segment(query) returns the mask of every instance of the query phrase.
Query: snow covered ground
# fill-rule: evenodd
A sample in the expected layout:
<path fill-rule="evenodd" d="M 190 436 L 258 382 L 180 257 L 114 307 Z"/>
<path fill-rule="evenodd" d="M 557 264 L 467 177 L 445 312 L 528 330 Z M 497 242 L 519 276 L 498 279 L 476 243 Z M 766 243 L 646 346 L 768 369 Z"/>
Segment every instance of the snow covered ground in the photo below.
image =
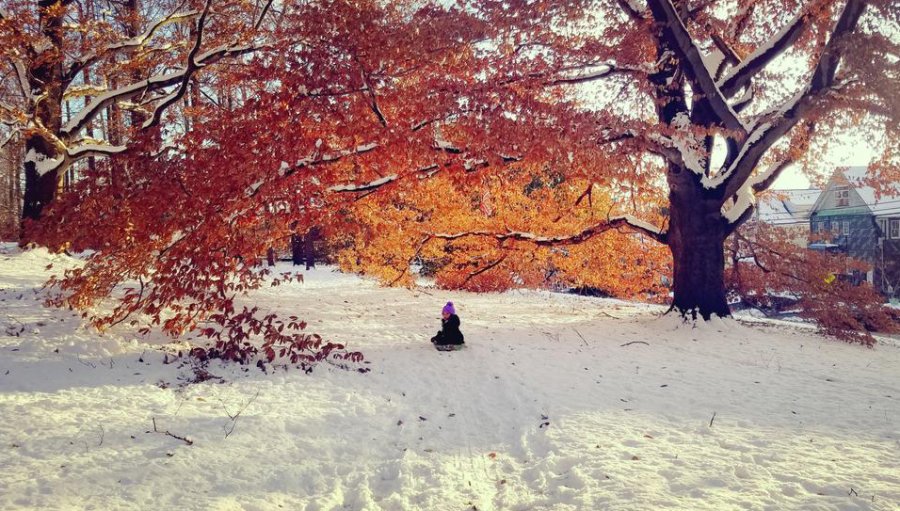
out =
<path fill-rule="evenodd" d="M 900 349 L 895 342 L 880 343 L 872 350 L 825 339 L 790 326 L 719 321 L 694 327 L 661 315 L 658 307 L 535 291 L 477 295 L 434 290 L 383 289 L 368 281 L 324 268 L 305 273 L 305 283 L 260 290 L 250 298 L 255 303 L 310 320 L 312 330 L 365 352 L 372 372 L 361 374 L 323 365 L 310 375 L 295 371 L 264 374 L 255 368 L 213 365 L 209 371 L 225 380 L 182 386 L 190 368 L 165 363 L 157 341 L 141 339 L 125 328 L 97 335 L 69 311 L 42 309 L 38 287 L 51 260 L 57 269 L 72 262 L 39 250 L 21 253 L 7 244 L 0 253 L 0 509 L 359 510 L 895 510 L 900 508 Z M 468 345 L 465 351 L 438 353 L 426 341 L 438 329 L 440 308 L 448 299 L 457 303 Z"/>

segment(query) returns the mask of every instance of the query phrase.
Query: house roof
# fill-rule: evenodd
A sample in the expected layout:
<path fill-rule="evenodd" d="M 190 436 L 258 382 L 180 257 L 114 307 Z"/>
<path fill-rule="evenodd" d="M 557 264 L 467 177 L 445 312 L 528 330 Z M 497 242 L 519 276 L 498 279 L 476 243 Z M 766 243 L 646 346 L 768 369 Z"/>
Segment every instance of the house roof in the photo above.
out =
<path fill-rule="evenodd" d="M 900 215 L 900 183 L 893 183 L 891 187 L 895 193 L 876 198 L 875 189 L 865 184 L 864 181 L 867 177 L 868 167 L 862 166 L 856 166 L 840 169 L 843 175 L 876 217 L 888 214 Z M 832 183 L 828 183 L 830 188 Z"/>
<path fill-rule="evenodd" d="M 786 225 L 806 221 L 809 217 L 813 206 L 823 191 L 816 189 L 788 189 L 786 190 L 771 190 L 759 199 L 757 206 L 757 216 L 759 220 L 772 225 Z"/>

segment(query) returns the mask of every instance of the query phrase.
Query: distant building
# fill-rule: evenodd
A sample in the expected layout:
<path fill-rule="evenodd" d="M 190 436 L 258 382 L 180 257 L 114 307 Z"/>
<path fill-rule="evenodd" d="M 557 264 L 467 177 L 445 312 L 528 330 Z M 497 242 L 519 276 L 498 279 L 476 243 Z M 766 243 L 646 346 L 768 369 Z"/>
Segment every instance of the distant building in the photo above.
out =
<path fill-rule="evenodd" d="M 809 221 L 812 208 L 823 191 L 817 189 L 793 189 L 789 190 L 773 190 L 764 195 L 758 202 L 755 212 L 755 220 L 767 224 L 791 233 L 794 243 L 799 246 L 806 247 L 809 239 Z"/>
<path fill-rule="evenodd" d="M 869 281 L 885 295 L 892 296 L 900 294 L 900 187 L 896 187 L 896 193 L 892 196 L 883 196 L 876 199 L 875 190 L 861 182 L 866 178 L 867 167 L 851 167 L 837 169 L 811 208 L 809 224 L 814 241 L 808 245 L 811 249 L 842 253 L 873 264 L 873 270 L 866 275 L 854 275 L 856 279 Z"/>

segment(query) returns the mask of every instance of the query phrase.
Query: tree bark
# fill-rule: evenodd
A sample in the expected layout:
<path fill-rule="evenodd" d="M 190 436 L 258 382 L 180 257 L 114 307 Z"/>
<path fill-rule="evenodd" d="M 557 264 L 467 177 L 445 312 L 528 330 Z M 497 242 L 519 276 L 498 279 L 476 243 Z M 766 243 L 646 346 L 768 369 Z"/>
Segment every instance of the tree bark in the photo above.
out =
<path fill-rule="evenodd" d="M 33 63 L 28 72 L 29 85 L 33 92 L 45 95 L 35 108 L 35 116 L 48 133 L 58 133 L 62 123 L 63 72 L 62 65 L 63 46 L 62 29 L 66 10 L 58 7 L 62 0 L 39 0 L 41 30 L 51 43 Z M 38 220 L 44 208 L 53 201 L 60 185 L 60 171 L 56 169 L 40 173 L 36 162 L 59 158 L 59 149 L 46 135 L 39 132 L 33 132 L 26 137 L 25 144 L 26 156 L 24 165 L 25 177 L 25 189 L 22 219 Z"/>
<path fill-rule="evenodd" d="M 673 258 L 674 297 L 672 307 L 684 316 L 696 319 L 698 314 L 708 320 L 712 315 L 729 316 L 730 310 L 726 298 L 724 278 L 724 243 L 727 227 L 720 210 L 721 200 L 708 195 L 699 181 L 699 176 L 683 166 L 669 161 L 667 171 L 667 180 L 669 187 L 669 226 L 666 240 Z M 678 114 L 688 112 L 684 83 L 685 77 L 671 49 L 672 42 L 659 33 L 658 45 L 659 70 L 648 78 L 654 85 L 657 98 L 657 114 L 661 124 L 671 125 Z M 703 112 L 696 112 L 692 121 L 696 123 Z"/>
<path fill-rule="evenodd" d="M 696 319 L 698 315 L 707 321 L 714 315 L 725 317 L 730 315 L 724 280 L 725 268 L 724 242 L 727 236 L 727 225 L 721 214 L 716 200 L 700 197 L 702 192 L 690 188 L 684 189 L 676 187 L 670 194 L 670 224 L 668 234 L 668 244 L 673 257 L 674 291 L 673 308 L 684 316 Z M 682 170 L 678 177 L 693 179 L 689 171 Z"/>
<path fill-rule="evenodd" d="M 303 238 L 304 244 L 304 257 L 306 265 L 306 270 L 308 270 L 315 267 L 315 251 L 314 240 L 319 236 L 318 228 L 312 227 Z"/>
<path fill-rule="evenodd" d="M 298 234 L 294 233 L 291 236 L 291 243 L 292 265 L 295 266 L 299 266 L 303 264 L 303 237 Z"/>

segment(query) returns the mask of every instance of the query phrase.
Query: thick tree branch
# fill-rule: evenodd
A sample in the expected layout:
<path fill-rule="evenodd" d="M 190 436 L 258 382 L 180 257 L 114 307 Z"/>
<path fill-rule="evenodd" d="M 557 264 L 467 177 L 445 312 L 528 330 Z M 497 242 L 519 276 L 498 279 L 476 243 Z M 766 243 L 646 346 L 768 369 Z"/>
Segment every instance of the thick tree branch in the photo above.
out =
<path fill-rule="evenodd" d="M 633 5 L 631 0 L 617 0 L 618 4 L 633 21 L 643 21 L 644 17 L 640 11 Z"/>
<path fill-rule="evenodd" d="M 646 235 L 663 244 L 667 244 L 667 233 L 659 231 L 657 228 L 630 215 L 623 215 L 609 218 L 605 221 L 586 228 L 576 234 L 560 236 L 542 236 L 532 233 L 517 231 L 496 232 L 488 231 L 471 231 L 451 234 L 443 233 L 429 234 L 433 238 L 451 240 L 474 236 L 494 238 L 501 241 L 508 240 L 524 241 L 540 246 L 574 245 L 586 242 L 595 236 L 620 227 L 628 227 L 642 234 Z"/>
<path fill-rule="evenodd" d="M 755 179 L 752 187 L 754 192 L 758 193 L 766 190 L 778 179 L 785 169 L 792 165 L 794 161 L 790 158 L 786 158 L 772 166 Z"/>
<path fill-rule="evenodd" d="M 835 84 L 835 73 L 840 61 L 841 53 L 839 42 L 841 38 L 855 29 L 858 21 L 866 7 L 866 0 L 848 0 L 815 68 L 810 82 L 793 101 L 786 105 L 770 120 L 762 119 L 742 148 L 739 156 L 717 181 L 724 184 L 723 202 L 738 194 L 741 189 L 747 186 L 749 180 L 760 159 L 773 144 L 792 129 L 815 105 L 817 99 L 829 91 Z"/>
<path fill-rule="evenodd" d="M 203 66 L 197 62 L 197 55 L 202 44 L 205 26 L 212 0 L 206 0 L 203 11 L 197 23 L 196 38 L 194 44 L 187 57 L 187 61 L 183 77 L 176 91 L 164 98 L 162 102 L 157 105 L 153 112 L 152 116 L 143 123 L 142 128 L 146 129 L 156 125 L 160 122 L 163 114 L 170 106 L 181 99 L 187 91 L 192 75 Z"/>
<path fill-rule="evenodd" d="M 701 109 L 704 104 L 715 118 L 724 128 L 739 133 L 746 134 L 746 128 L 728 103 L 716 84 L 707 68 L 702 55 L 670 0 L 648 0 L 648 4 L 656 20 L 663 25 L 663 36 L 667 39 L 671 48 L 676 51 L 681 62 L 681 66 L 691 81 L 695 91 L 701 92 L 697 107 Z"/>
<path fill-rule="evenodd" d="M 191 19 L 199 15 L 201 12 L 193 10 L 179 13 L 174 12 L 158 21 L 154 24 L 142 34 L 105 46 L 99 50 L 95 50 L 81 57 L 71 64 L 64 78 L 65 82 L 70 82 L 82 71 L 93 64 L 111 54 L 144 46 L 154 35 L 159 29 L 165 25 Z"/>
<path fill-rule="evenodd" d="M 733 66 L 738 66 L 741 62 L 740 58 L 734 50 L 720 35 L 713 33 L 711 37 L 717 49 L 722 53 L 723 57 L 721 63 L 718 65 L 716 70 L 711 70 L 714 74 L 713 78 L 719 80 L 725 69 L 726 64 L 730 64 Z M 727 96 L 731 96 L 724 91 L 722 91 Z"/>
<path fill-rule="evenodd" d="M 184 82 L 187 69 L 181 69 L 165 74 L 156 75 L 147 79 L 109 91 L 95 98 L 72 118 L 60 131 L 63 136 L 69 137 L 80 131 L 107 107 L 114 103 L 127 100 L 136 96 L 166 88 Z M 264 45 L 245 45 L 243 46 L 221 46 L 209 51 L 205 52 L 194 59 L 198 67 L 204 67 L 223 59 L 255 52 L 265 47 Z"/>
<path fill-rule="evenodd" d="M 727 97 L 732 96 L 742 88 L 749 85 L 752 78 L 775 58 L 780 55 L 792 44 L 798 39 L 803 30 L 811 23 L 807 22 L 810 16 L 805 12 L 799 15 L 771 39 L 760 47 L 756 52 L 730 70 L 717 84 L 723 94 Z"/>

